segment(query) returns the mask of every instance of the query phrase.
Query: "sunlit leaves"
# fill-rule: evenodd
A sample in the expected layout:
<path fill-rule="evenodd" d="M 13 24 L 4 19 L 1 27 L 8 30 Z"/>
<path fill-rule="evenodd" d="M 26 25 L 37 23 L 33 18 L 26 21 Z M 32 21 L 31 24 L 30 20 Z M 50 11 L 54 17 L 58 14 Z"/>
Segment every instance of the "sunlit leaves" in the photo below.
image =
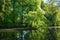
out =
<path fill-rule="evenodd" d="M 24 22 L 28 24 L 29 25 L 31 25 L 37 27 L 45 25 L 47 23 L 44 21 L 48 21 L 47 20 L 44 16 L 43 14 L 39 13 L 36 11 L 30 11 L 29 13 L 25 15 Z"/>
<path fill-rule="evenodd" d="M 56 19 L 58 12 L 58 8 L 55 6 L 50 4 L 44 3 L 42 5 L 42 9 L 44 10 L 46 14 L 45 13 L 46 18 L 50 21 L 50 24 L 55 25 L 56 21 Z"/>

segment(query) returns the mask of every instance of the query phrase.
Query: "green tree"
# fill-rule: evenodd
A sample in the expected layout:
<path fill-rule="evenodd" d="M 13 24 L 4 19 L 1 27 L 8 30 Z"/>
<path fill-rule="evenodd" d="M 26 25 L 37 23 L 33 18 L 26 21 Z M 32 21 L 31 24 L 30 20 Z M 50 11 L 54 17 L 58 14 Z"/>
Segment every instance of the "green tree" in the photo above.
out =
<path fill-rule="evenodd" d="M 55 40 L 56 37 L 54 37 L 55 34 L 54 34 L 54 28 L 52 32 L 52 28 L 51 31 L 47 29 L 48 28 L 48 26 L 55 25 L 55 21 L 57 20 L 55 19 L 57 14 L 57 9 L 59 9 L 53 5 L 47 4 L 45 6 L 44 1 L 42 5 L 42 0 L 3 0 L 3 1 L 1 1 L 1 7 L 0 7 L 1 9 L 0 10 L 2 10 L 3 12 L 0 12 L 0 13 L 3 13 L 3 14 L 1 14 L 1 16 L 0 16 L 1 18 L 0 18 L 1 20 L 0 20 L 0 23 L 2 23 L 2 27 L 7 26 L 5 28 L 20 27 L 20 28 L 23 27 L 24 28 L 24 27 L 34 27 L 38 29 L 35 31 L 35 30 L 30 31 L 30 33 L 29 33 L 29 37 L 31 37 L 32 38 L 33 37 L 33 39 L 32 40 L 47 40 L 48 39 L 48 40 Z M 46 36 L 44 35 L 49 34 L 47 37 L 47 39 L 45 39 Z M 51 34 L 51 36 L 50 35 L 49 32 L 46 31 L 50 31 Z M 51 37 L 51 39 L 49 38 L 48 37 Z M 4 4 L 2 5 L 2 3 Z M 31 40 L 30 38 L 29 40 Z M 51 9 L 53 9 L 51 10 Z M 37 38 L 37 37 L 39 37 Z M 52 39 L 52 38 L 54 38 Z M 45 28 L 46 28 L 46 29 Z M 53 33 L 52 33 L 53 32 Z M 54 35 L 53 34 L 54 34 Z M 53 36 L 52 35 L 53 35 Z"/>
<path fill-rule="evenodd" d="M 56 21 L 58 12 L 58 8 L 52 4 L 48 4 L 46 3 L 44 4 L 43 2 L 42 7 L 42 8 L 45 12 L 45 17 L 48 18 L 46 19 L 50 21 L 50 23 L 49 27 L 53 27 L 56 26 Z M 46 35 L 46 40 L 57 40 L 56 38 L 56 34 L 55 30 L 57 29 L 51 28 L 52 29 L 49 28 L 46 33 L 49 35 Z"/>

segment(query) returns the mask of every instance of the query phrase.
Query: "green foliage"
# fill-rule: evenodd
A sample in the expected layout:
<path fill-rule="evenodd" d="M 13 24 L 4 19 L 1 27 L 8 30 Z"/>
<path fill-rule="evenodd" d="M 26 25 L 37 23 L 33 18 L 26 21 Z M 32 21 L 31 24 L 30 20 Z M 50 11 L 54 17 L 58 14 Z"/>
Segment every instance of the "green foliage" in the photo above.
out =
<path fill-rule="evenodd" d="M 29 11 L 29 13 L 24 15 L 24 21 L 23 21 L 25 23 L 25 25 L 28 25 L 28 27 L 31 27 L 31 26 L 37 28 L 37 30 L 32 30 L 31 33 L 29 33 L 29 37 L 34 39 L 33 40 L 37 40 L 38 39 L 38 40 L 45 40 L 44 36 L 45 36 L 45 34 L 47 29 L 44 29 L 48 27 L 49 24 L 49 21 L 47 20 L 46 17 L 43 15 L 43 12 L 38 12 L 38 11 Z M 30 26 L 30 25 L 32 25 Z"/>
<path fill-rule="evenodd" d="M 43 2 L 42 8 L 45 12 L 45 14 L 46 18 L 50 21 L 50 25 L 53 25 L 51 26 L 56 25 L 56 21 L 58 12 L 58 8 L 56 6 L 45 3 L 45 5 Z"/>
<path fill-rule="evenodd" d="M 45 40 L 45 36 L 46 36 L 46 34 L 48 34 L 49 32 L 53 32 L 53 33 L 51 33 L 51 36 L 50 36 L 50 34 L 47 36 L 47 40 L 50 40 L 48 37 L 51 37 L 52 36 L 52 34 L 54 34 L 53 37 L 55 34 L 54 34 L 54 30 L 52 31 L 52 29 L 47 29 L 48 28 L 48 26 L 51 26 L 51 25 L 54 26 L 56 24 L 56 21 L 57 21 L 56 18 L 58 19 L 57 17 L 57 13 L 58 13 L 58 8 L 55 6 L 54 5 L 46 4 L 46 3 L 44 3 L 42 0 L 3 0 L 3 1 L 2 0 L 0 5 L 2 6 L 0 7 L 1 9 L 0 9 L 0 26 L 3 28 L 5 27 L 5 28 L 18 27 L 19 26 L 21 28 L 22 27 L 24 28 L 24 27 L 35 27 L 35 28 L 39 28 L 36 31 L 35 30 L 30 32 L 29 37 L 37 38 L 38 37 L 38 40 Z M 33 39 L 33 40 L 37 40 L 37 39 Z M 30 36 L 31 34 L 32 36 Z M 7 34 L 10 35 L 10 34 Z M 6 27 L 5 26 L 6 26 Z M 46 29 L 45 29 L 46 28 Z M 50 31 L 51 30 L 51 31 Z M 44 37 L 43 36 L 44 36 Z M 54 38 L 53 38 L 54 39 Z"/>
<path fill-rule="evenodd" d="M 41 7 L 45 12 L 45 16 L 47 19 L 47 21 L 48 19 L 50 23 L 49 26 L 50 28 L 52 26 L 53 27 L 57 25 L 56 21 L 58 12 L 58 8 L 52 4 L 49 4 L 42 2 L 42 6 Z M 49 27 L 46 33 L 47 34 L 49 35 L 46 35 L 45 40 L 58 40 L 56 38 L 57 36 L 55 35 L 57 35 L 55 31 L 56 29 L 55 28 L 51 28 L 51 30 Z"/>
<path fill-rule="evenodd" d="M 48 25 L 46 24 L 50 23 L 48 21 L 43 14 L 36 11 L 31 11 L 23 17 L 26 17 L 24 19 L 24 23 L 26 23 L 28 25 L 32 25 L 34 27 L 38 27 L 43 26 L 41 27 L 46 26 Z M 47 22 L 46 23 L 46 21 L 47 21 Z"/>
<path fill-rule="evenodd" d="M 4 0 L 3 3 L 4 1 L 3 8 L 2 6 L 3 10 L 4 18 L 2 26 L 3 25 L 7 27 L 13 25 L 13 20 L 12 22 L 13 18 L 12 14 L 13 8 L 11 0 Z"/>
<path fill-rule="evenodd" d="M 38 12 L 40 11 L 40 12 L 43 12 L 41 14 L 44 14 L 44 11 L 40 8 L 42 0 L 15 0 L 13 1 L 13 0 L 3 0 L 2 2 L 3 2 L 2 11 L 3 11 L 3 17 L 4 17 L 4 19 L 2 25 L 6 26 L 7 27 L 10 26 L 10 27 L 13 27 L 13 26 L 22 26 L 24 22 L 23 21 L 26 19 L 24 18 L 25 16 L 23 16 L 27 14 L 28 15 L 28 14 L 31 14 L 30 11 L 38 11 Z M 37 13 L 36 12 L 34 16 L 36 15 L 38 16 L 38 15 L 40 15 L 38 18 L 39 18 L 40 16 L 42 17 L 40 14 L 37 15 Z M 33 24 L 30 24 L 30 25 L 35 25 L 34 22 L 35 22 L 33 19 L 32 21 L 34 21 Z M 37 23 L 41 20 L 39 19 L 39 21 L 37 21 Z M 37 19 L 37 16 L 35 20 Z M 41 22 L 43 22 L 45 24 L 42 20 Z M 28 25 L 30 22 L 28 22 Z M 36 25 L 39 25 L 39 24 L 36 24 Z M 29 17 L 28 16 L 26 18 Z M 29 19 L 28 21 L 30 21 Z M 38 10 L 40 10 L 38 11 Z M 33 13 L 32 14 L 33 14 Z M 35 18 L 35 17 L 34 17 Z M 26 21 L 25 21 L 26 22 Z M 42 24 L 42 23 L 41 23 Z"/>

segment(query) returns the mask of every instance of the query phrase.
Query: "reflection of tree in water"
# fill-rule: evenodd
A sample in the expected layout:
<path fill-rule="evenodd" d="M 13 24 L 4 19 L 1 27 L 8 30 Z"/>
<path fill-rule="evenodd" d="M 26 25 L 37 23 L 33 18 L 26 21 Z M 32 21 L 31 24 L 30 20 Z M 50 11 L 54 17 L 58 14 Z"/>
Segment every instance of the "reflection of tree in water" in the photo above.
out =
<path fill-rule="evenodd" d="M 16 40 L 15 35 L 17 33 L 11 32 L 0 32 L 0 40 Z"/>
<path fill-rule="evenodd" d="M 48 28 L 48 29 L 45 36 L 45 40 L 57 40 L 57 36 L 55 31 L 57 31 L 53 28 Z"/>

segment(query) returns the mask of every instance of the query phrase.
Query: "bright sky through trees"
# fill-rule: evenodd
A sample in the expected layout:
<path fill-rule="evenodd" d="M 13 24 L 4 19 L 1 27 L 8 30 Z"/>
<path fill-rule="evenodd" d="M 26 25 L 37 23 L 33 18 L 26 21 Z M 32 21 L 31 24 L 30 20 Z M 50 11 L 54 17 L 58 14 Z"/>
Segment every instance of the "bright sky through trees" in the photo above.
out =
<path fill-rule="evenodd" d="M 47 0 L 44 0 L 45 3 Z"/>

